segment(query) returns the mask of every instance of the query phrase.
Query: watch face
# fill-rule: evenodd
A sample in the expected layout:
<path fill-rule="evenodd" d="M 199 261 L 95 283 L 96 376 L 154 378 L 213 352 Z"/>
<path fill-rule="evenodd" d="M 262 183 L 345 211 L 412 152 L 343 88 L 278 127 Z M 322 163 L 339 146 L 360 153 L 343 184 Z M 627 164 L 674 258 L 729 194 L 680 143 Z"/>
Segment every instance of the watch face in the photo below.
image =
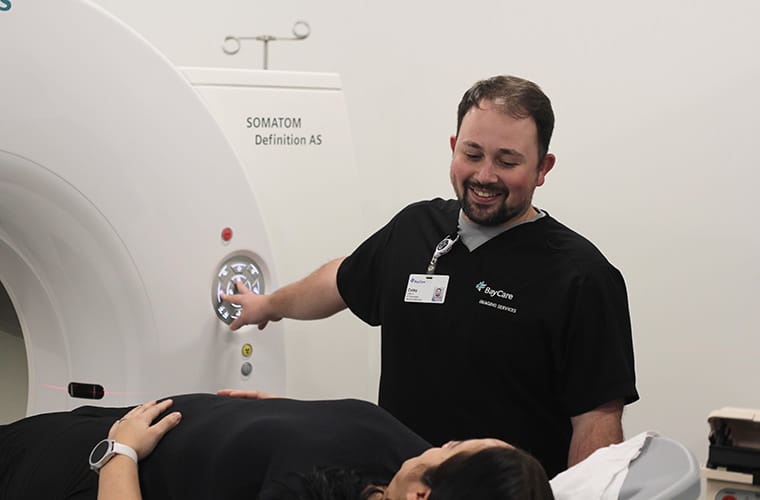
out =
<path fill-rule="evenodd" d="M 111 442 L 108 440 L 101 440 L 93 449 L 90 456 L 90 464 L 94 465 L 104 458 L 106 454 L 110 451 L 111 447 Z"/>

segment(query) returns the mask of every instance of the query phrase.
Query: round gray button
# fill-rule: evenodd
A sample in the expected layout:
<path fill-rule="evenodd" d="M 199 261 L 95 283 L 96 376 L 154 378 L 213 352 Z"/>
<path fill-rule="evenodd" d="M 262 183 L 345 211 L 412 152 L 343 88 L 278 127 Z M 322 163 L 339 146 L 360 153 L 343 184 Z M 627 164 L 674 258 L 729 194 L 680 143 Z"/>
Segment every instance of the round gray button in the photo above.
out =
<path fill-rule="evenodd" d="M 246 362 L 242 364 L 241 368 L 241 372 L 243 376 L 247 376 L 251 374 L 253 367 L 251 363 L 250 362 Z"/>

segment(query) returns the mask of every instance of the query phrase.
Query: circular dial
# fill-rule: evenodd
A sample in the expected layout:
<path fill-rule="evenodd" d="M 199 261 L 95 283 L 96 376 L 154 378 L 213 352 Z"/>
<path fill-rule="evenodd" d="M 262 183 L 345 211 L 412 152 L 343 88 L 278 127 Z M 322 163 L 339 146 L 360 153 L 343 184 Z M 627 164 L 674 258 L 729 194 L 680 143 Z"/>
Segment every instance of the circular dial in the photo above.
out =
<path fill-rule="evenodd" d="M 221 265 L 212 288 L 212 301 L 215 312 L 219 319 L 227 324 L 231 323 L 241 314 L 241 306 L 220 299 L 222 293 L 230 295 L 239 293 L 237 289 L 236 283 L 241 282 L 251 291 L 258 294 L 264 293 L 264 282 L 263 275 L 257 263 L 249 257 L 241 255 L 229 258 Z"/>

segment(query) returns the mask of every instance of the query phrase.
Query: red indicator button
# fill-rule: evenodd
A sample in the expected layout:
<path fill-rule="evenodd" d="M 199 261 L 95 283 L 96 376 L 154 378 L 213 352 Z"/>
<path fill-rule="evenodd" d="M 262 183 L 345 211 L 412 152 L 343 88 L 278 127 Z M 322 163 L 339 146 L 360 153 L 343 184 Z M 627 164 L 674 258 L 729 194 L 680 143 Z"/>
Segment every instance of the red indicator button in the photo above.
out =
<path fill-rule="evenodd" d="M 224 242 L 230 241 L 233 235 L 233 232 L 231 228 L 227 227 L 223 229 L 221 235 Z"/>

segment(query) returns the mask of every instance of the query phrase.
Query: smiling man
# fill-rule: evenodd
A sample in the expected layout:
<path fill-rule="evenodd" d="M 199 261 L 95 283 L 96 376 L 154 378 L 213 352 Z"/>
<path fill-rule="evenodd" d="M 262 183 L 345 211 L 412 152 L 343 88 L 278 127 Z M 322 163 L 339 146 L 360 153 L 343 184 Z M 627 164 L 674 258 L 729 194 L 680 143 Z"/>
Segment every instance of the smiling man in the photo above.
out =
<path fill-rule="evenodd" d="M 436 446 L 451 440 L 491 437 L 511 443 L 537 456 L 550 477 L 588 456 L 595 448 L 622 441 L 622 406 L 637 399 L 630 322 L 625 285 L 621 275 L 590 242 L 532 204 L 533 195 L 555 164 L 555 156 L 548 151 L 555 120 L 550 101 L 536 84 L 517 77 L 499 76 L 475 83 L 464 95 L 458 107 L 457 133 L 449 139 L 453 153 L 449 174 L 457 200 L 436 199 L 409 205 L 347 257 L 333 260 L 303 280 L 263 297 L 248 292 L 222 298 L 243 306 L 242 314 L 230 328 L 288 318 L 317 320 L 349 307 L 359 318 L 382 329 L 382 365 L 379 404 Z"/>
<path fill-rule="evenodd" d="M 524 222 L 538 215 L 531 203 L 535 188 L 542 185 L 546 175 L 554 165 L 555 156 L 540 151 L 536 142 L 537 132 L 534 119 L 510 114 L 509 104 L 500 99 L 495 101 L 482 101 L 468 110 L 461 121 L 458 134 L 450 139 L 453 156 L 450 171 L 451 181 L 465 216 L 470 222 L 484 226 L 503 227 Z"/>

